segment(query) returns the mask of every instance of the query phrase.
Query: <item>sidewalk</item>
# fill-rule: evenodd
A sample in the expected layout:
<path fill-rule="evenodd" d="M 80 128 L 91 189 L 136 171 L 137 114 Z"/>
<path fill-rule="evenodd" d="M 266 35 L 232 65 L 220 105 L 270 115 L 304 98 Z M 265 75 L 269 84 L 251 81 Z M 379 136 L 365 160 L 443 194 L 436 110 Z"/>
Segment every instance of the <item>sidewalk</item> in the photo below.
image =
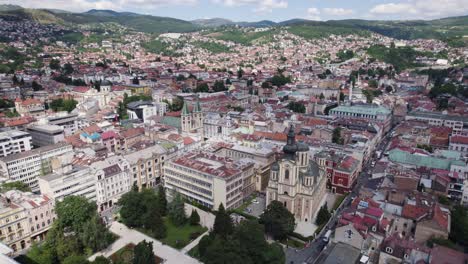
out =
<path fill-rule="evenodd" d="M 196 239 L 194 240 L 186 246 L 180 251 L 185 254 L 186 254 L 193 248 L 198 245 L 199 242 L 204 236 L 208 235 L 210 231 L 207 231 L 201 235 Z"/>
<path fill-rule="evenodd" d="M 184 253 L 166 245 L 164 245 L 159 241 L 137 231 L 128 228 L 124 225 L 115 221 L 110 225 L 110 231 L 121 237 L 107 248 L 95 254 L 88 258 L 89 261 L 93 261 L 97 256 L 103 256 L 107 258 L 120 249 L 126 245 L 130 243 L 137 244 L 144 240 L 148 241 L 153 242 L 153 250 L 154 254 L 163 259 L 164 259 L 165 263 L 172 264 L 200 264 L 201 262 L 185 254 Z M 197 239 L 184 248 L 184 249 L 191 245 L 196 241 L 197 241 L 192 247 L 198 244 L 198 239 Z M 201 239 L 201 236 L 198 238 Z"/>

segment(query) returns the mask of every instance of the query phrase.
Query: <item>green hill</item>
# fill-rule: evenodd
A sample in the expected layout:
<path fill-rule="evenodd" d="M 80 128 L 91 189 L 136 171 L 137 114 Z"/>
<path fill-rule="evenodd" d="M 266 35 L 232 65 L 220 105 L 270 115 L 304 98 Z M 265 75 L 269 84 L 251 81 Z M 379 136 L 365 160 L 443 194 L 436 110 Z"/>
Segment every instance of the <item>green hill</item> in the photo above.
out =
<path fill-rule="evenodd" d="M 47 10 L 37 9 L 21 9 L 17 9 L 0 11 L 0 17 L 11 20 L 12 19 L 20 20 L 23 19 L 31 19 L 44 24 L 79 24 L 100 23 L 113 22 L 133 29 L 137 31 L 152 33 L 181 32 L 188 32 L 197 30 L 199 27 L 187 21 L 171 18 L 137 14 L 126 12 L 121 13 L 108 10 L 94 10 L 84 13 L 77 13 L 55 12 Z"/>

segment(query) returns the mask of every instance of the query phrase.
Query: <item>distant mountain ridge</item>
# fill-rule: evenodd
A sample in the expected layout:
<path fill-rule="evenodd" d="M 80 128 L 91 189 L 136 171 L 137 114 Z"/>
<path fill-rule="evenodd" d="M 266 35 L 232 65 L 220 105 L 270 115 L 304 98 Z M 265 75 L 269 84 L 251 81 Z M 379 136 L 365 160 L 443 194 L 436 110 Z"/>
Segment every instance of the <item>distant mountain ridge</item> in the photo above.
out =
<path fill-rule="evenodd" d="M 114 22 L 137 31 L 153 33 L 179 32 L 179 33 L 196 31 L 205 28 L 211 28 L 235 26 L 242 27 L 274 27 L 285 26 L 290 27 L 292 32 L 295 32 L 305 37 L 319 37 L 324 35 L 323 31 L 329 31 L 335 34 L 350 34 L 366 32 L 372 32 L 399 39 L 433 38 L 445 40 L 451 38 L 461 38 L 468 35 L 468 16 L 461 16 L 430 20 L 401 20 L 389 21 L 351 19 L 341 20 L 317 21 L 302 19 L 293 19 L 277 22 L 267 20 L 254 22 L 237 22 L 222 18 L 200 19 L 189 21 L 173 18 L 139 14 L 130 12 L 119 12 L 112 10 L 102 10 L 94 9 L 81 13 L 74 13 L 61 10 L 31 9 L 25 9 L 18 5 L 0 5 L 0 17 L 5 17 L 9 19 L 32 19 L 41 23 L 80 24 Z"/>

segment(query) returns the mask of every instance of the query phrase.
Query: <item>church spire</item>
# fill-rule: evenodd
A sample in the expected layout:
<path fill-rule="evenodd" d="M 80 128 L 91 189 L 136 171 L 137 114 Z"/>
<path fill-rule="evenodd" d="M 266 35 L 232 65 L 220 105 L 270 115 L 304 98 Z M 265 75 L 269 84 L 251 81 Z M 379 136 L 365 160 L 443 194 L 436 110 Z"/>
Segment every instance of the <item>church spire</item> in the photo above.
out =
<path fill-rule="evenodd" d="M 184 101 L 183 107 L 182 110 L 182 115 L 190 115 L 190 111 L 189 110 L 186 102 Z"/>
<path fill-rule="evenodd" d="M 195 107 L 194 112 L 202 112 L 200 103 L 199 99 L 199 95 L 197 95 L 197 98 Z"/>

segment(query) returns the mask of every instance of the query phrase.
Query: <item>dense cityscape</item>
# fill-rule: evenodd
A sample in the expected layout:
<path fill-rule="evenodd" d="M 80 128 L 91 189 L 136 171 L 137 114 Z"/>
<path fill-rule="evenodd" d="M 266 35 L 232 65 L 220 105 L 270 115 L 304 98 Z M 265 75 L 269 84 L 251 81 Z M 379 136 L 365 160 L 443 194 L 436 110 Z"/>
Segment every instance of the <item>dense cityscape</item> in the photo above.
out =
<path fill-rule="evenodd" d="M 0 263 L 49 264 L 243 263 L 390 264 L 467 264 L 468 257 L 468 15 L 430 20 L 355 20 L 317 21 L 298 19 L 285 21 L 235 22 L 225 19 L 199 19 L 191 21 L 125 12 L 94 9 L 80 13 L 51 9 L 36 9 L 0 4 Z"/>

